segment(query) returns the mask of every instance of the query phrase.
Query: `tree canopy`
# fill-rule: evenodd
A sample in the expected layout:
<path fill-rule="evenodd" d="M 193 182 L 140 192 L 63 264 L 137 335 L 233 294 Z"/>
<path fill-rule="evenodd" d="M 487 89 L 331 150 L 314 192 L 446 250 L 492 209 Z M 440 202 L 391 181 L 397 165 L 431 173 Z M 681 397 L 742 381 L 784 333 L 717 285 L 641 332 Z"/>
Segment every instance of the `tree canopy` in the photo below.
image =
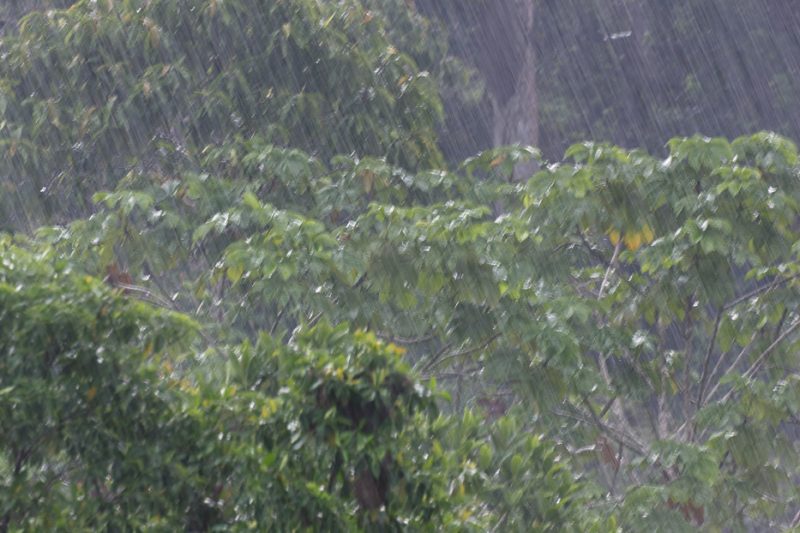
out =
<path fill-rule="evenodd" d="M 442 87 L 468 72 L 428 21 L 403 1 L 176 1 L 75 2 L 69 9 L 31 12 L 0 39 L 0 174 L 2 224 L 17 233 L 0 234 L 0 503 L 0 529 L 303 530 L 455 530 L 582 531 L 776 528 L 797 521 L 798 365 L 798 153 L 791 140 L 769 132 L 729 140 L 696 136 L 669 140 L 666 157 L 590 141 L 571 146 L 560 161 L 548 161 L 532 146 L 497 147 L 449 165 L 438 148 Z M 540 168 L 521 180 L 518 168 Z"/>

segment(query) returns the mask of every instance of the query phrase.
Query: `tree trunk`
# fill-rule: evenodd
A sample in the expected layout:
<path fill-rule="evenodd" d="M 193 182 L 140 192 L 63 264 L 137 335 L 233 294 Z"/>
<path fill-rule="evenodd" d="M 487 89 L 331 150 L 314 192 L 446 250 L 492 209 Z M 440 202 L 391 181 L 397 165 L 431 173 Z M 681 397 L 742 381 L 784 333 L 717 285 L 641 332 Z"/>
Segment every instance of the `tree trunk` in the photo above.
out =
<path fill-rule="evenodd" d="M 533 23 L 533 0 L 512 0 L 511 5 L 506 6 L 504 27 L 510 30 L 504 42 L 493 39 L 485 43 L 485 56 L 480 67 L 487 77 L 492 79 L 491 90 L 488 95 L 493 108 L 493 144 L 498 145 L 519 143 L 535 145 L 538 141 L 538 107 L 536 91 L 536 66 L 534 49 L 530 39 Z M 504 72 L 497 72 L 497 66 L 503 63 Z"/>
<path fill-rule="evenodd" d="M 505 92 L 491 92 L 488 96 L 492 104 L 493 146 L 516 144 L 538 146 L 538 101 L 536 87 L 536 56 L 530 37 L 533 26 L 533 0 L 518 0 L 514 2 L 515 11 L 512 15 L 518 15 L 513 34 L 510 39 L 517 53 L 513 54 L 519 62 L 512 66 L 511 75 L 504 81 L 511 84 L 512 91 L 510 96 L 505 96 Z M 536 162 L 532 161 L 516 167 L 514 178 L 526 180 L 537 170 Z M 493 51 L 497 54 L 503 53 L 502 49 Z"/>
<path fill-rule="evenodd" d="M 486 85 L 484 99 L 477 107 L 449 109 L 447 130 L 453 135 L 445 134 L 445 151 L 455 159 L 484 149 L 509 144 L 536 145 L 538 141 L 538 102 L 536 88 L 536 55 L 532 37 L 534 18 L 534 0 L 481 0 L 470 2 L 446 0 L 417 0 L 416 5 L 420 12 L 443 22 L 450 35 L 451 48 L 454 54 L 479 72 Z M 519 168 L 517 172 L 522 179 L 536 168 L 530 164 L 528 168 Z"/>

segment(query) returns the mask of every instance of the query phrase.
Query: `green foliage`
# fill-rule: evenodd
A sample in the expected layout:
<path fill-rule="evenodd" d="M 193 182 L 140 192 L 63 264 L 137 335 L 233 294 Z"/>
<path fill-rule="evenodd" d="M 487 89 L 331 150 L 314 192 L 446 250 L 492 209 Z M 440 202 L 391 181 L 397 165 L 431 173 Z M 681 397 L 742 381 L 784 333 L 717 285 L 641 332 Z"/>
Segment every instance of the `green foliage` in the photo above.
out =
<path fill-rule="evenodd" d="M 520 427 L 520 421 L 526 419 L 520 412 L 490 422 L 468 410 L 459 424 L 449 427 L 444 440 L 445 447 L 456 449 L 458 456 L 468 457 L 468 472 L 473 474 L 461 481 L 468 487 L 462 490 L 478 492 L 485 510 L 492 510 L 494 528 L 510 531 L 614 531 L 614 519 L 605 519 L 583 508 L 594 497 L 586 484 L 576 482 L 556 447 L 540 435 L 531 434 L 531 428 Z"/>
<path fill-rule="evenodd" d="M 437 411 L 430 390 L 412 381 L 400 360 L 402 349 L 382 344 L 369 334 L 323 324 L 296 333 L 289 347 L 262 335 L 257 345 L 228 346 L 223 384 L 192 371 L 187 342 L 196 325 L 184 317 L 156 310 L 106 287 L 100 280 L 79 274 L 70 265 L 50 255 L 21 247 L 3 236 L 0 303 L 3 390 L 0 394 L 0 420 L 7 429 L 2 439 L 2 527 L 39 529 L 124 528 L 205 530 L 212 527 L 287 529 L 303 528 L 384 530 L 405 527 L 428 529 L 437 524 L 456 527 L 469 508 L 456 517 L 456 511 L 470 500 L 449 495 L 448 479 L 436 464 L 452 460 L 448 451 L 432 455 L 430 435 Z"/>
<path fill-rule="evenodd" d="M 433 128 L 441 115 L 441 104 L 431 74 L 419 70 L 413 58 L 394 46 L 380 12 L 369 11 L 359 2 L 228 0 L 197 0 L 180 4 L 170 1 L 91 2 L 84 0 L 65 10 L 33 11 L 19 22 L 18 31 L 4 35 L 0 49 L 4 59 L 0 68 L 0 148 L 3 154 L 0 174 L 16 179 L 3 181 L 6 197 L 27 199 L 19 211 L 12 200 L 4 201 L 3 210 L 15 221 L 24 221 L 27 213 L 45 213 L 60 220 L 73 209 L 85 209 L 84 202 L 95 189 L 113 187 L 130 169 L 159 168 L 167 173 L 198 161 L 207 145 L 229 140 L 233 131 L 247 138 L 257 133 L 275 144 L 299 147 L 327 157 L 339 153 L 382 156 L 411 168 L 440 162 Z M 422 32 L 418 45 L 433 41 Z M 23 188 L 23 178 L 32 182 Z"/>
<path fill-rule="evenodd" d="M 767 132 L 737 139 L 682 138 L 670 140 L 666 159 L 595 142 L 573 145 L 560 163 L 544 162 L 534 150 L 508 146 L 479 154 L 453 169 L 442 168 L 432 132 L 439 100 L 411 57 L 394 48 L 377 3 L 299 1 L 242 2 L 79 2 L 69 10 L 31 13 L 0 45 L 10 60 L 2 66 L 6 160 L 9 188 L 51 175 L 63 190 L 92 199 L 91 216 L 67 217 L 76 204 L 62 197 L 64 224 L 39 227 L 32 238 L 0 236 L 0 422 L 7 430 L 0 442 L 0 520 L 11 529 L 110 529 L 539 530 L 747 529 L 789 524 L 797 500 L 798 334 L 798 151 L 789 140 Z M 541 168 L 526 184 L 510 180 L 516 166 L 534 158 Z M 434 63 L 416 43 L 405 42 L 421 63 Z M 61 75 L 38 78 L 44 65 Z M 387 2 L 387 14 L 404 8 Z"/>
<path fill-rule="evenodd" d="M 93 218 L 39 233 L 42 245 L 73 256 L 102 276 L 104 265 L 122 263 L 152 300 L 194 311 L 208 337 L 224 343 L 256 338 L 263 329 L 291 344 L 297 326 L 324 319 L 366 330 L 408 346 L 407 358 L 423 376 L 447 380 L 457 410 L 476 402 L 492 412 L 504 394 L 528 405 L 531 421 L 516 413 L 526 436 L 515 445 L 503 440 L 499 452 L 482 452 L 485 434 L 466 453 L 474 464 L 502 454 L 474 490 L 485 506 L 467 518 L 521 529 L 573 523 L 580 527 L 654 527 L 671 522 L 718 527 L 743 527 L 785 516 L 796 493 L 792 480 L 798 470 L 792 435 L 785 424 L 798 414 L 794 386 L 796 331 L 797 154 L 793 144 L 770 133 L 734 140 L 696 138 L 671 140 L 669 157 L 661 161 L 642 152 L 589 143 L 569 148 L 566 162 L 546 166 L 525 185 L 484 177 L 511 172 L 502 165 L 506 152 L 484 154 L 464 164 L 460 173 L 410 173 L 377 160 L 337 160 L 332 166 L 300 153 L 252 143 L 252 157 L 266 153 L 296 189 L 261 185 L 257 176 L 192 174 L 175 187 L 159 187 L 156 174 L 132 176 L 125 189 L 96 197 L 103 207 Z M 513 455 L 534 445 L 528 427 L 558 442 L 559 462 L 547 454 L 525 466 L 533 477 L 568 463 L 592 475 L 592 513 L 571 515 L 567 503 L 576 488 L 567 480 L 551 489 L 561 496 L 520 503 L 522 497 L 542 497 L 513 472 L 524 464 Z M 323 380 L 310 388 L 349 397 L 353 394 Z M 327 364 L 324 351 L 301 363 L 310 369 Z M 348 451 L 361 447 L 339 435 L 350 428 L 330 428 Z M 720 501 L 740 502 L 738 513 L 723 513 Z M 319 455 L 302 463 L 318 467 L 332 456 Z M 504 213 L 495 217 L 495 202 L 504 205 Z M 226 359 L 214 348 L 210 361 Z M 760 455 L 744 452 L 754 446 L 766 452 Z M 372 460 L 385 456 L 384 443 Z"/>
<path fill-rule="evenodd" d="M 3 259 L 0 271 L 0 308 L 3 393 L 0 397 L 0 417 L 6 430 L 2 438 L 2 498 L 3 527 L 60 530 L 101 526 L 145 526 L 123 518 L 146 511 L 152 518 L 162 513 L 166 517 L 202 505 L 193 492 L 191 477 L 201 470 L 206 456 L 197 447 L 198 421 L 178 412 L 181 400 L 166 382 L 158 365 L 180 360 L 175 356 L 195 326 L 187 318 L 159 311 L 110 291 L 99 279 L 82 275 L 47 251 L 28 251 L 4 236 L 0 243 Z M 134 520 L 148 520 L 144 514 Z"/>

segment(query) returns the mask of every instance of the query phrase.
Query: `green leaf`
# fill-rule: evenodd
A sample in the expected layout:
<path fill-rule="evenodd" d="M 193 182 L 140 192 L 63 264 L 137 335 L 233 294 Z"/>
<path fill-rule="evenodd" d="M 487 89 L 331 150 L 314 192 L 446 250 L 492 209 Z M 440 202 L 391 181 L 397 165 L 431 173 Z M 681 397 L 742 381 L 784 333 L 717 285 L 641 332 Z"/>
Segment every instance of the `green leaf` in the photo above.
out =
<path fill-rule="evenodd" d="M 228 279 L 231 283 L 236 284 L 241 278 L 244 272 L 244 269 L 242 265 L 229 265 L 226 269 L 226 274 Z"/>

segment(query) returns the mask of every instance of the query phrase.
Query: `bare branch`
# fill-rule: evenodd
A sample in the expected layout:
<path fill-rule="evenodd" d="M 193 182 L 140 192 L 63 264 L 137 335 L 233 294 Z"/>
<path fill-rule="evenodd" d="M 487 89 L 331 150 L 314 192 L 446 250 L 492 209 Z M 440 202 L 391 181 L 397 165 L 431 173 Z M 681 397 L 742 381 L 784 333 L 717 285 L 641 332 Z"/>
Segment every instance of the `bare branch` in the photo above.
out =
<path fill-rule="evenodd" d="M 742 349 L 728 368 L 732 369 L 736 368 L 742 359 L 748 354 L 754 343 L 758 335 L 758 331 L 754 331 L 749 341 Z M 713 370 L 711 371 L 710 376 L 716 376 L 724 362 L 724 357 L 721 357 L 717 362 Z M 707 403 L 709 398 L 713 397 L 714 394 L 718 389 L 720 385 L 718 381 L 710 392 L 705 397 L 705 402 Z"/>
<path fill-rule="evenodd" d="M 793 528 L 800 526 L 800 510 L 798 510 L 798 511 L 795 515 L 789 527 L 790 529 Z"/>
<path fill-rule="evenodd" d="M 614 403 L 618 396 L 614 394 L 611 398 L 606 404 L 598 415 L 601 420 L 604 416 L 605 416 Z"/>
<path fill-rule="evenodd" d="M 602 299 L 609 278 L 612 271 L 616 268 L 616 264 L 621 250 L 622 240 L 621 236 L 616 245 L 610 262 L 607 268 L 599 290 L 598 296 L 598 300 Z"/>
<path fill-rule="evenodd" d="M 797 278 L 797 275 L 793 275 L 789 277 L 776 280 L 771 283 L 752 290 L 724 305 L 722 309 L 724 311 L 728 310 L 750 299 L 763 293 L 766 293 L 771 291 L 783 284 L 787 283 Z"/>
<path fill-rule="evenodd" d="M 575 414 L 566 412 L 559 410 L 553 410 L 553 414 L 581 422 L 595 425 L 609 437 L 617 443 L 626 447 L 640 456 L 646 457 L 648 453 L 644 446 L 634 437 L 629 435 L 625 432 L 608 424 L 598 420 L 593 420 L 580 413 Z"/>
<path fill-rule="evenodd" d="M 438 358 L 433 359 L 429 364 L 424 367 L 423 372 L 426 372 L 439 365 L 447 361 L 465 356 L 485 349 L 487 346 L 500 337 L 500 333 L 496 333 L 476 346 Z"/>
<path fill-rule="evenodd" d="M 616 460 L 616 465 L 611 483 L 610 491 L 613 495 L 615 488 L 622 462 L 624 449 L 624 445 L 620 444 Z"/>
<path fill-rule="evenodd" d="M 408 345 L 419 344 L 427 342 L 435 339 L 436 335 L 432 333 L 430 334 L 419 337 L 409 338 L 400 337 L 382 333 L 377 333 L 376 336 L 381 339 L 385 341 L 400 345 Z"/>
<path fill-rule="evenodd" d="M 291 297 L 286 303 L 280 310 L 276 316 L 273 324 L 268 333 L 272 336 L 275 332 L 280 322 L 292 301 Z"/>
<path fill-rule="evenodd" d="M 426 364 L 420 371 L 423 374 L 429 369 L 434 366 L 440 357 L 452 346 L 452 342 L 448 342 L 443 345 L 430 359 Z"/>
<path fill-rule="evenodd" d="M 717 312 L 712 336 L 706 351 L 700 383 L 696 405 L 696 409 L 698 409 L 702 406 L 708 374 L 710 362 L 723 314 L 722 309 Z"/>
<path fill-rule="evenodd" d="M 800 319 L 798 319 L 773 341 L 757 358 L 748 370 L 742 375 L 746 379 L 751 379 L 760 369 L 763 364 L 779 344 L 800 327 Z M 729 398 L 733 391 L 729 391 L 723 399 L 723 402 Z"/>

